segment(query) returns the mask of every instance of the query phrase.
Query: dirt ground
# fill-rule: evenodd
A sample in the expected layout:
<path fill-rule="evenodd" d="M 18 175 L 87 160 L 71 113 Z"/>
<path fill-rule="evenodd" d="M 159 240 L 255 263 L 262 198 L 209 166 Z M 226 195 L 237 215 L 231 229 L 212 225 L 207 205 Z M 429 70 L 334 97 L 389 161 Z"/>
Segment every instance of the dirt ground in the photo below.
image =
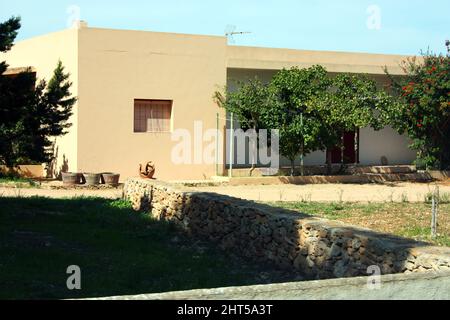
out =
<path fill-rule="evenodd" d="M 293 202 L 297 201 L 310 202 L 371 202 L 375 203 L 386 202 L 424 202 L 426 195 L 433 191 L 438 185 L 440 193 L 445 199 L 450 200 L 450 180 L 446 182 L 434 183 L 401 183 L 379 184 L 325 184 L 303 185 L 286 185 L 230 186 L 225 185 L 221 186 L 193 187 L 189 189 L 204 192 L 212 192 L 249 200 L 273 202 L 280 201 Z M 37 196 L 53 198 L 92 197 L 97 197 L 113 199 L 121 198 L 122 194 L 122 189 L 90 190 L 62 190 L 43 188 L 12 188 L 0 187 L 0 197 L 28 197 Z"/>
<path fill-rule="evenodd" d="M 232 186 L 198 187 L 191 188 L 200 191 L 217 193 L 254 201 L 293 201 L 314 202 L 373 202 L 377 203 L 384 202 L 424 202 L 426 195 L 433 191 L 438 184 L 440 193 L 444 197 L 450 199 L 450 183 L 441 183 L 437 184 L 433 183 L 392 183 L 388 184 L 325 184 L 303 185 L 288 185 Z"/>
<path fill-rule="evenodd" d="M 86 197 L 97 197 L 111 199 L 116 199 L 121 198 L 122 194 L 122 189 L 92 190 L 58 190 L 39 188 L 12 188 L 0 187 L 0 197 L 33 197 L 35 196 L 53 198 L 63 198 Z"/>

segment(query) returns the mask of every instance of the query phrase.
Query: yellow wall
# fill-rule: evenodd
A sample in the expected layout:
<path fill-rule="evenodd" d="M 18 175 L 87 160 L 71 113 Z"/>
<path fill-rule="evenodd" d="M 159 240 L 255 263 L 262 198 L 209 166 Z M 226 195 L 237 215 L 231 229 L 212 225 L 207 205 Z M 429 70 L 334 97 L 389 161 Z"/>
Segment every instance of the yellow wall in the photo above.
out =
<path fill-rule="evenodd" d="M 15 44 L 11 51 L 5 54 L 0 54 L 0 61 L 6 60 L 10 68 L 33 67 L 37 73 L 38 80 L 44 79 L 48 81 L 52 77 L 54 69 L 56 68 L 58 60 L 61 60 L 67 72 L 70 72 L 70 80 L 73 82 L 72 91 L 73 96 L 78 96 L 78 62 L 77 60 L 78 30 L 73 29 L 50 34 L 19 42 Z M 74 114 L 69 121 L 73 124 L 68 135 L 56 139 L 57 159 L 53 171 L 59 174 L 60 169 L 66 169 L 72 171 L 77 171 L 77 131 L 78 109 L 76 104 L 73 109 Z"/>
<path fill-rule="evenodd" d="M 44 167 L 41 165 L 20 165 L 16 167 L 11 170 L 16 173 L 22 177 L 31 178 L 43 178 L 44 176 Z M 3 165 L 0 165 L 0 172 L 4 172 L 9 173 L 11 169 Z"/>
<path fill-rule="evenodd" d="M 220 111 L 212 99 L 213 92 L 226 84 L 226 37 L 195 36 L 176 34 L 86 28 L 79 31 L 79 97 L 80 101 L 79 118 L 78 168 L 82 171 L 112 171 L 121 173 L 123 178 L 137 175 L 138 165 L 150 160 L 154 162 L 157 168 L 155 177 L 168 180 L 175 179 L 199 179 L 210 178 L 215 172 L 215 165 L 173 165 L 171 158 L 171 152 L 176 143 L 171 141 L 170 133 L 133 133 L 134 99 L 162 99 L 173 100 L 173 129 L 188 129 L 192 132 L 195 120 L 202 120 L 205 129 L 216 129 L 216 113 Z"/>

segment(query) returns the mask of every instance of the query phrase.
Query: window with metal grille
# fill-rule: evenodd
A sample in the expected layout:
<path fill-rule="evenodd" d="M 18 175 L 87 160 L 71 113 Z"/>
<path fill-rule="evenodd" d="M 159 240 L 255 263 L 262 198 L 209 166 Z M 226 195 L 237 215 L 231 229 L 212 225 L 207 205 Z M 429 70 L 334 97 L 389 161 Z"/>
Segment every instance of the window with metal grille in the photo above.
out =
<path fill-rule="evenodd" d="M 134 132 L 171 132 L 171 127 L 172 101 L 168 100 L 146 100 L 136 99 L 134 102 Z"/>

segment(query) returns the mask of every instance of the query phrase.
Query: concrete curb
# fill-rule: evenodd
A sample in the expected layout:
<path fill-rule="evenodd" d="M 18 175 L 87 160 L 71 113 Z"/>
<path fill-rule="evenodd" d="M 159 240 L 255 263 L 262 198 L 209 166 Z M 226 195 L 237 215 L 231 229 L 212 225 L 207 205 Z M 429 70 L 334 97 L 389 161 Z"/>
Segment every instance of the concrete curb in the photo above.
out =
<path fill-rule="evenodd" d="M 196 290 L 127 296 L 122 296 L 98 298 L 91 300 L 446 300 L 450 299 L 450 272 L 418 272 L 420 273 L 384 275 L 379 277 L 380 288 L 369 287 L 368 283 L 375 278 L 371 277 L 360 277 L 310 281 L 263 285 Z"/>

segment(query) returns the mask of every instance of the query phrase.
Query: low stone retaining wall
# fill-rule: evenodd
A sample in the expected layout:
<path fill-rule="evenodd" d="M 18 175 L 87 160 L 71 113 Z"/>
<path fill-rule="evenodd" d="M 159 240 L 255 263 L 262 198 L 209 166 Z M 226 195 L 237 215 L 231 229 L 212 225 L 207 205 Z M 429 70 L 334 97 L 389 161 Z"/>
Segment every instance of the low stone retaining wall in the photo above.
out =
<path fill-rule="evenodd" d="M 180 187 L 161 182 L 136 178 L 126 181 L 124 188 L 124 196 L 132 202 L 134 209 L 147 211 L 155 218 L 174 222 L 189 234 L 218 243 L 223 250 L 231 250 L 251 259 L 270 261 L 283 268 L 300 270 L 306 277 L 319 279 L 367 275 L 367 267 L 375 265 L 380 267 L 382 274 L 405 273 L 434 270 L 446 271 L 450 270 L 450 248 L 442 247 L 434 247 L 427 244 L 332 221 L 312 217 L 305 214 L 300 214 L 292 211 L 212 193 L 190 192 Z"/>
<path fill-rule="evenodd" d="M 19 166 L 11 170 L 17 174 L 23 177 L 28 178 L 43 178 L 44 173 L 43 166 L 41 165 L 19 165 Z M 8 170 L 5 165 L 0 165 L 0 172 L 5 172 Z"/>
<path fill-rule="evenodd" d="M 443 180 L 450 179 L 450 171 L 429 171 L 426 173 L 430 174 L 431 177 L 436 180 Z"/>
<path fill-rule="evenodd" d="M 427 173 L 414 173 L 392 174 L 387 174 L 368 173 L 364 174 L 347 175 L 331 176 L 296 176 L 292 177 L 288 176 L 260 177 L 234 177 L 229 180 L 228 185 L 275 185 L 292 184 L 296 185 L 313 184 L 350 184 L 373 183 L 398 182 L 430 182 L 434 179 Z"/>
<path fill-rule="evenodd" d="M 417 171 L 415 166 L 411 165 L 374 166 L 354 165 L 348 164 L 343 167 L 341 164 L 333 164 L 331 172 L 332 175 L 338 175 L 377 174 L 407 174 L 414 173 Z M 306 176 L 320 176 L 327 175 L 328 169 L 326 165 L 305 165 L 303 169 Z M 250 168 L 238 168 L 233 169 L 232 173 L 233 177 L 249 177 Z M 267 168 L 256 168 L 252 173 L 251 177 L 261 177 L 265 175 L 264 173 L 267 172 Z M 282 175 L 289 176 L 291 171 L 291 167 L 281 167 L 279 170 Z M 228 176 L 230 171 L 226 168 L 224 171 L 224 176 Z M 295 172 L 299 175 L 299 168 L 297 165 Z"/>

